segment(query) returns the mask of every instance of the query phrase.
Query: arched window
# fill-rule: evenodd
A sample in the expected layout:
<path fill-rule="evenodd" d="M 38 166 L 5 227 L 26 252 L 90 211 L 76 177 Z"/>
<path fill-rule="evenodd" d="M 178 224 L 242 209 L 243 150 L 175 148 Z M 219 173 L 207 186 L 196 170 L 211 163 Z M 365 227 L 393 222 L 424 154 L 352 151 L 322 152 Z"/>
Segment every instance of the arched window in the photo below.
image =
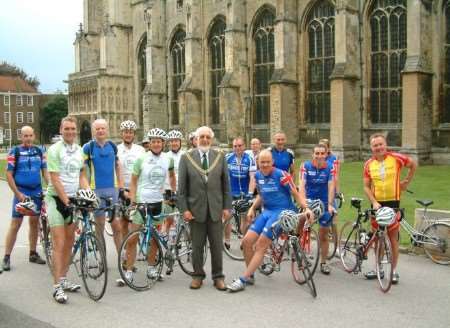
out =
<path fill-rule="evenodd" d="M 443 79 L 443 94 L 444 96 L 443 107 L 440 112 L 440 123 L 450 123 L 450 1 L 446 1 L 444 6 L 445 26 L 445 32 L 444 47 L 445 59 Z"/>
<path fill-rule="evenodd" d="M 226 24 L 222 19 L 216 21 L 211 30 L 209 41 L 210 65 L 210 77 L 211 81 L 210 100 L 210 118 L 211 124 L 220 124 L 219 88 L 220 83 L 225 72 L 225 32 Z"/>
<path fill-rule="evenodd" d="M 179 125 L 179 113 L 178 94 L 178 90 L 183 82 L 185 78 L 185 39 L 186 35 L 183 30 L 178 30 L 175 34 L 171 43 L 170 47 L 171 63 L 172 67 L 171 74 L 171 101 L 170 99 L 171 107 L 171 121 L 172 125 Z"/>
<path fill-rule="evenodd" d="M 406 4 L 407 0 L 376 0 L 371 8 L 370 17 L 371 39 L 371 54 L 370 58 L 371 62 L 370 107 L 370 118 L 372 123 L 400 123 L 402 120 L 402 84 L 400 72 L 404 67 L 406 59 L 406 49 L 407 45 L 406 32 L 406 21 L 407 17 Z"/>
<path fill-rule="evenodd" d="M 308 73 L 307 96 L 307 105 L 306 118 L 309 123 L 330 123 L 330 77 L 334 67 L 335 57 L 335 43 L 334 39 L 335 25 L 335 13 L 334 6 L 327 0 L 323 0 L 317 2 L 310 15 L 307 26 L 308 36 Z"/>
<path fill-rule="evenodd" d="M 139 118 L 142 123 L 143 121 L 143 91 L 147 83 L 147 74 L 146 57 L 147 39 L 146 34 L 142 40 L 138 50 L 138 84 L 139 98 Z M 123 110 L 126 110 L 125 106 Z"/>
<path fill-rule="evenodd" d="M 270 96 L 269 81 L 273 73 L 274 67 L 275 52 L 274 49 L 274 25 L 275 15 L 270 9 L 264 9 L 260 14 L 256 21 L 253 35 L 255 52 L 255 58 L 253 68 L 254 75 L 253 80 L 254 105 L 253 110 L 253 124 L 265 124 L 269 123 L 270 115 Z"/>

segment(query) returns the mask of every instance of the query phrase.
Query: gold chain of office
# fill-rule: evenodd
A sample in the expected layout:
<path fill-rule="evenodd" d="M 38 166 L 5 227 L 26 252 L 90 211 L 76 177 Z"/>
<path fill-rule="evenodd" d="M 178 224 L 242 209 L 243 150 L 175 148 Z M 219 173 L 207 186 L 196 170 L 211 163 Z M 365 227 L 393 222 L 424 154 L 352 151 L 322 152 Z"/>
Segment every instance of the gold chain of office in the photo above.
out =
<path fill-rule="evenodd" d="M 215 168 L 221 159 L 223 153 L 219 152 L 217 157 L 215 159 L 211 166 L 207 169 L 206 170 L 200 167 L 191 156 L 189 153 L 186 153 L 186 156 L 196 170 L 197 170 L 202 174 L 206 176 Z"/>

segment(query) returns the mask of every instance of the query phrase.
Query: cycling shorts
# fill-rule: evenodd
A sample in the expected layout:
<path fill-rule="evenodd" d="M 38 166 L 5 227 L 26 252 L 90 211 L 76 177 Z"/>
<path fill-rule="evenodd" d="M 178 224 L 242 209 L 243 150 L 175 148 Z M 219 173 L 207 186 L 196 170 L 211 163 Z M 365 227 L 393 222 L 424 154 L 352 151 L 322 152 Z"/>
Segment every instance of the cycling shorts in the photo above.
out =
<path fill-rule="evenodd" d="M 30 197 L 36 205 L 36 209 L 38 213 L 39 213 L 41 209 L 42 203 L 41 197 L 36 194 L 40 193 L 40 188 L 38 192 L 27 192 L 27 191 L 20 188 L 18 190 L 26 196 Z M 19 213 L 15 210 L 16 205 L 19 203 L 19 200 L 14 196 L 12 204 L 12 218 L 15 219 L 22 219 L 23 215 Z"/>
<path fill-rule="evenodd" d="M 257 216 L 255 220 L 250 227 L 249 230 L 253 231 L 259 235 L 262 234 L 270 239 L 274 239 L 272 228 L 273 223 L 278 220 L 278 215 L 284 210 L 282 209 L 278 210 L 264 210 L 261 214 Z M 275 229 L 276 236 L 278 236 L 281 231 L 281 229 L 278 225 Z"/>
<path fill-rule="evenodd" d="M 67 208 L 60 199 L 56 196 L 52 196 L 47 194 L 45 198 L 45 201 L 48 219 L 50 227 L 62 226 L 69 224 L 72 220 L 71 216 L 71 212 L 67 210 Z"/>
<path fill-rule="evenodd" d="M 99 207 L 102 208 L 106 207 L 106 201 L 100 197 L 107 198 L 112 198 L 112 204 L 117 204 L 118 202 L 118 190 L 115 188 L 98 188 L 94 190 L 99 202 Z M 106 216 L 105 215 L 105 211 L 103 210 L 95 210 L 93 215 L 97 218 Z"/>
<path fill-rule="evenodd" d="M 398 210 L 396 213 L 396 221 L 392 224 L 388 226 L 388 232 L 395 231 L 393 230 L 399 229 L 401 218 L 401 214 Z M 389 207 L 394 209 L 398 209 L 400 206 L 400 201 L 383 201 L 379 202 L 382 207 Z M 375 217 L 371 217 L 371 225 L 374 230 L 378 230 L 379 226 L 377 222 L 376 221 Z"/>
<path fill-rule="evenodd" d="M 169 214 L 175 211 L 168 205 L 163 202 L 159 202 L 157 203 L 152 203 L 147 205 L 151 208 L 151 211 L 153 216 L 157 216 L 161 214 Z M 134 214 L 131 218 L 132 222 L 137 225 L 144 225 L 146 222 L 146 218 L 144 218 L 145 214 L 145 211 L 141 211 L 137 209 Z M 155 219 L 154 217 L 153 221 L 153 225 L 157 225 L 161 223 L 165 218 Z"/>
<path fill-rule="evenodd" d="M 330 227 L 332 224 L 332 215 L 328 212 L 327 207 L 328 207 L 326 204 L 325 209 L 326 209 L 323 215 L 319 218 L 318 222 L 319 222 L 320 227 Z"/>

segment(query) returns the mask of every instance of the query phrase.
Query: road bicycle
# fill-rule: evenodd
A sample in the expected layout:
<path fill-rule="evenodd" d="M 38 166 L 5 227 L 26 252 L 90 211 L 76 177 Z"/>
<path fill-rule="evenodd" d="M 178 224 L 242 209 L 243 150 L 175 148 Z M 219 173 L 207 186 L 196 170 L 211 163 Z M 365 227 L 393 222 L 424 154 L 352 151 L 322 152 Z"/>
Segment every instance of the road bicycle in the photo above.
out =
<path fill-rule="evenodd" d="M 276 271 L 280 271 L 281 266 L 281 262 L 289 260 L 291 261 L 291 271 L 294 281 L 300 285 L 307 284 L 313 297 L 317 297 L 317 292 L 313 278 L 313 274 L 312 270 L 313 265 L 304 249 L 301 245 L 301 240 L 296 232 L 286 232 L 280 229 L 279 221 L 277 221 L 272 224 L 272 243 L 265 254 L 262 265 L 259 268 L 259 272 L 265 275 L 269 275 Z M 309 227 L 306 223 L 304 226 L 303 236 L 307 236 Z"/>
<path fill-rule="evenodd" d="M 230 236 L 229 240 L 224 239 L 223 247 L 224 253 L 234 260 L 243 261 L 244 259 L 241 243 L 247 229 L 244 215 L 245 215 L 252 204 L 253 200 L 243 197 L 240 199 L 234 200 L 232 203 L 232 210 L 231 217 L 224 222 L 224 238 L 228 232 Z"/>
<path fill-rule="evenodd" d="M 119 251 L 118 264 L 120 274 L 122 278 L 129 287 L 137 291 L 141 291 L 149 289 L 160 279 L 164 263 L 166 263 L 167 269 L 166 274 L 171 274 L 176 261 L 187 275 L 193 275 L 192 258 L 192 245 L 189 225 L 182 220 L 178 211 L 168 214 L 153 215 L 158 210 L 155 204 L 141 203 L 136 205 L 135 211 L 139 211 L 142 217 L 145 218 L 145 224 L 137 230 L 130 232 L 123 241 Z M 168 217 L 174 217 L 175 230 L 170 231 L 167 237 L 162 235 L 154 224 L 163 220 Z M 206 261 L 207 249 L 205 245 L 204 254 L 204 261 Z M 127 276 L 127 271 L 133 274 Z M 130 215 L 134 215 L 132 210 Z"/>
<path fill-rule="evenodd" d="M 90 298 L 96 301 L 100 300 L 103 296 L 106 289 L 108 272 L 107 267 L 106 254 L 104 244 L 97 235 L 95 223 L 94 212 L 97 208 L 96 203 L 77 197 L 71 199 L 72 206 L 72 223 L 77 225 L 75 241 L 73 247 L 71 261 L 75 268 L 78 275 L 82 277 L 83 284 Z"/>
<path fill-rule="evenodd" d="M 429 200 L 416 200 L 417 203 L 423 206 L 424 210 L 422 216 L 422 221 L 419 227 L 416 229 L 405 220 L 400 221 L 401 227 L 409 234 L 412 245 L 418 247 L 422 247 L 426 255 L 434 262 L 438 264 L 446 265 L 450 265 L 450 219 L 436 219 L 429 217 L 427 211 L 429 206 L 433 204 L 433 201 Z"/>
<path fill-rule="evenodd" d="M 333 259 L 336 253 L 338 246 L 338 241 L 337 243 L 338 236 L 338 232 L 337 225 L 334 221 L 334 216 L 333 219 L 331 227 L 330 225 L 328 236 L 328 241 L 329 249 L 327 257 L 327 261 Z M 343 193 L 337 193 L 335 197 L 335 203 L 336 209 L 340 209 L 345 201 Z"/>
<path fill-rule="evenodd" d="M 339 249 L 339 254 L 345 271 L 356 274 L 361 272 L 362 262 L 368 259 L 368 253 L 370 249 L 374 248 L 375 252 L 375 260 L 377 279 L 381 289 L 384 293 L 388 292 L 392 284 L 393 271 L 392 258 L 392 249 L 390 240 L 386 230 L 389 228 L 379 225 L 375 232 L 369 232 L 365 229 L 364 224 L 375 215 L 376 210 L 368 209 L 362 212 L 361 207 L 362 198 L 351 198 L 351 206 L 355 208 L 357 212 L 357 219 L 353 222 L 346 222 L 342 228 L 338 239 Z M 396 215 L 402 215 L 403 211 L 399 210 Z"/>
<path fill-rule="evenodd" d="M 119 196 L 118 201 L 115 205 L 112 197 L 101 197 L 105 202 L 105 231 L 108 236 L 113 236 L 112 221 L 116 218 L 120 218 L 125 219 L 129 218 L 129 199 L 124 199 Z M 129 192 L 129 189 L 125 189 L 126 192 Z"/>
<path fill-rule="evenodd" d="M 46 205 L 44 200 L 45 196 L 45 193 L 41 193 L 39 196 L 41 200 L 41 208 L 39 216 L 39 238 L 42 249 L 44 254 L 46 258 L 46 262 L 48 266 L 51 273 L 53 272 L 52 264 L 53 266 L 52 257 L 52 242 L 49 223 L 48 218 Z"/>

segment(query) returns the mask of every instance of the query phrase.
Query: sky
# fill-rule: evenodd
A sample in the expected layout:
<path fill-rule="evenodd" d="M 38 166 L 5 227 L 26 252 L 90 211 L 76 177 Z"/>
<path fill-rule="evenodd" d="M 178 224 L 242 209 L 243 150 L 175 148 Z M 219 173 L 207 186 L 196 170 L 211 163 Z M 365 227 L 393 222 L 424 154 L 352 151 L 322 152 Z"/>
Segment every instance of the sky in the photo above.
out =
<path fill-rule="evenodd" d="M 39 91 L 43 93 L 52 93 L 56 91 L 67 92 L 67 84 L 62 81 L 68 80 L 68 74 L 74 72 L 75 64 L 73 43 L 75 39 L 75 34 L 83 20 L 83 0 L 0 0 L 0 61 L 6 61 L 20 67 L 30 76 L 37 76 L 40 82 Z"/>

